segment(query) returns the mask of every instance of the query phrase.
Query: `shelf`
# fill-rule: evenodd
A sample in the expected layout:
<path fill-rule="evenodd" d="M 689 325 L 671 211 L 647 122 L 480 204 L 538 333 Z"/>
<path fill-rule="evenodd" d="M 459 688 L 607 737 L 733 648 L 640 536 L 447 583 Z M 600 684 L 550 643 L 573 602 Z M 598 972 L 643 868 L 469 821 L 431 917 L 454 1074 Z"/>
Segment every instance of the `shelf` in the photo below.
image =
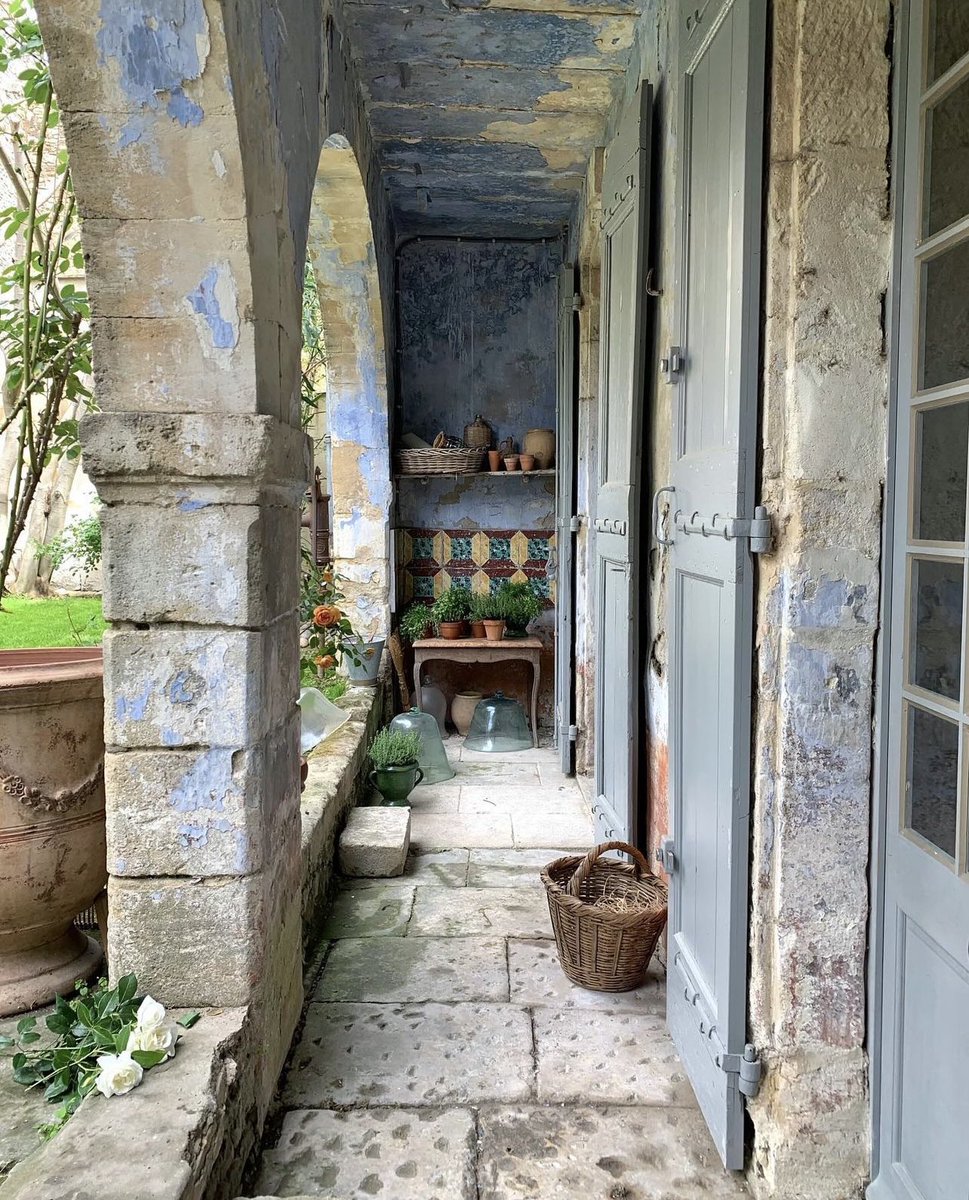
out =
<path fill-rule="evenodd" d="M 556 475 L 556 468 L 536 470 L 524 472 L 519 470 L 511 471 L 443 472 L 394 474 L 394 479 L 398 481 L 415 479 L 424 480 L 439 478 L 444 479 L 472 479 L 482 477 L 500 477 L 504 476 L 528 478 L 537 477 L 551 477 Z"/>

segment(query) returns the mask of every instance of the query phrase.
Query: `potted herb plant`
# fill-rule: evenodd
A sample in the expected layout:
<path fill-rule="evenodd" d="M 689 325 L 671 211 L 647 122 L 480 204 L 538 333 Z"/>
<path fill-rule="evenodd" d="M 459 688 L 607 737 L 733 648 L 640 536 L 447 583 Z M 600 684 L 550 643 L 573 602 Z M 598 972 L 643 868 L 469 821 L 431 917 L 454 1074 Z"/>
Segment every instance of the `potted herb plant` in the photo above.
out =
<path fill-rule="evenodd" d="M 369 756 L 373 766 L 369 778 L 383 798 L 384 804 L 390 806 L 407 806 L 409 793 L 423 780 L 423 774 L 417 761 L 421 746 L 420 734 L 384 728 L 375 737 L 369 748 Z"/>
<path fill-rule="evenodd" d="M 433 617 L 442 638 L 454 640 L 464 637 L 471 596 L 469 592 L 451 586 L 440 595 L 434 603 L 432 610 Z"/>
<path fill-rule="evenodd" d="M 526 636 L 527 628 L 530 622 L 536 618 L 542 610 L 542 603 L 529 582 L 517 583 L 505 582 L 496 595 L 499 615 L 504 619 L 506 627 L 505 636 L 513 638 L 520 638 Z"/>
<path fill-rule="evenodd" d="M 477 598 L 479 602 L 477 609 L 481 622 L 484 636 L 487 640 L 498 641 L 503 639 L 505 631 L 505 622 L 498 599 L 497 595 L 490 595 Z"/>
<path fill-rule="evenodd" d="M 400 635 L 407 641 L 411 643 L 426 637 L 433 624 L 432 609 L 421 601 L 414 601 L 404 611 L 399 620 Z"/>
<path fill-rule="evenodd" d="M 492 605 L 492 598 L 487 595 L 472 595 L 469 612 L 469 620 L 472 638 L 479 639 L 484 639 L 486 635 L 484 622 Z"/>

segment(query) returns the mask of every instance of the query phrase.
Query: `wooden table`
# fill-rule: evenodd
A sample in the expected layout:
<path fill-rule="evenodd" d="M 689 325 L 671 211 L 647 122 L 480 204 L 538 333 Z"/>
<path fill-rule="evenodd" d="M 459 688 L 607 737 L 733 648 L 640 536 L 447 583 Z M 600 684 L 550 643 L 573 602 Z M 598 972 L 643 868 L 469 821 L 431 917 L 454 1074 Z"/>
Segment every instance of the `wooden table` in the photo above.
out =
<path fill-rule="evenodd" d="M 534 636 L 516 639 L 504 639 L 500 641 L 490 641 L 482 639 L 455 639 L 433 638 L 416 640 L 413 645 L 415 659 L 414 668 L 415 701 L 419 706 L 422 669 L 425 662 L 436 660 L 470 664 L 508 661 L 529 662 L 532 670 L 531 709 L 531 728 L 534 747 L 538 746 L 537 706 L 541 671 L 540 658 L 543 647 L 542 641 Z"/>

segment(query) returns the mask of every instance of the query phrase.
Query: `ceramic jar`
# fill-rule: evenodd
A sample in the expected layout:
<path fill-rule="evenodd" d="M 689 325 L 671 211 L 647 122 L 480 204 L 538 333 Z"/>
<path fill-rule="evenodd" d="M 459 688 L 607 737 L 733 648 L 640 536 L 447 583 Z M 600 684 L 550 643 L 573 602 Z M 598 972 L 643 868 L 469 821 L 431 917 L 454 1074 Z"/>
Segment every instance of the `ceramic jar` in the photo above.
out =
<path fill-rule="evenodd" d="M 482 694 L 475 692 L 462 692 L 455 695 L 451 703 L 450 714 L 452 723 L 461 736 L 465 736 L 469 730 L 476 706 L 482 698 Z"/>
<path fill-rule="evenodd" d="M 536 469 L 543 470 L 550 469 L 554 464 L 556 440 L 554 429 L 534 429 L 526 432 L 522 445 L 522 452 L 534 457 Z"/>

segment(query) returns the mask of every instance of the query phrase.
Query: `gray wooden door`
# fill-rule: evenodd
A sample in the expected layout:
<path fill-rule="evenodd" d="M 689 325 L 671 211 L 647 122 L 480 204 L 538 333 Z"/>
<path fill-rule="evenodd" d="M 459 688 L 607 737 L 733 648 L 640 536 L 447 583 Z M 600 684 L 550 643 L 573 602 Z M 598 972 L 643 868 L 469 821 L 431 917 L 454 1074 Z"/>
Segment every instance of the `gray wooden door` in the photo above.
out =
<path fill-rule="evenodd" d="M 555 700 L 556 712 L 556 732 L 561 768 L 565 774 L 574 774 L 574 743 L 572 735 L 574 724 L 574 552 L 576 531 L 575 432 L 576 409 L 575 330 L 577 300 L 574 265 L 567 264 L 560 267 L 558 293 L 558 350 L 557 367 L 558 389 L 556 453 L 556 516 L 557 546 L 555 572 L 556 590 Z"/>
<path fill-rule="evenodd" d="M 643 83 L 606 152 L 603 177 L 603 237 L 601 271 L 600 354 L 601 370 L 598 442 L 598 482 L 593 517 L 596 630 L 595 683 L 596 696 L 595 793 L 593 812 L 597 840 L 637 841 L 637 744 L 643 733 L 638 669 L 639 649 L 638 594 L 641 572 L 638 560 L 641 509 L 643 416 L 645 393 L 645 270 L 648 221 L 649 154 L 652 87 Z"/>
<path fill-rule="evenodd" d="M 965 1200 L 969 1195 L 969 742 L 967 492 L 969 477 L 969 175 L 969 6 L 914 0 L 908 7 L 908 55 L 903 75 L 900 171 L 896 184 L 898 296 L 895 336 L 897 414 L 895 438 L 887 669 L 884 689 L 884 777 L 887 791 L 880 876 L 884 887 L 881 921 L 883 953 L 876 956 L 875 1012 L 880 1018 L 875 1050 L 876 1146 L 871 1200 Z"/>
<path fill-rule="evenodd" d="M 758 372 L 760 204 L 764 79 L 764 0 L 711 0 L 704 6 L 680 4 L 680 86 L 683 96 L 680 174 L 679 350 L 669 362 L 675 384 L 672 491 L 668 523 L 670 604 L 671 899 L 668 956 L 668 1024 L 724 1164 L 734 1170 L 743 1167 L 743 1100 L 740 1083 L 745 1044 L 748 904 L 750 708 L 753 608 L 753 560 L 742 522 L 753 518 Z"/>

